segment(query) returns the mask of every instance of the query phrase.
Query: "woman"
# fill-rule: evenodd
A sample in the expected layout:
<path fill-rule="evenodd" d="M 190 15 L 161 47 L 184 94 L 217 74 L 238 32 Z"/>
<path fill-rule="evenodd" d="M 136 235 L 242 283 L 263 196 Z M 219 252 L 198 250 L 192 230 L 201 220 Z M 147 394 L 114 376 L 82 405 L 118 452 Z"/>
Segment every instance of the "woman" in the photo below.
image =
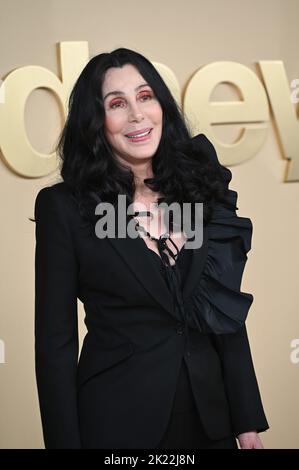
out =
<path fill-rule="evenodd" d="M 183 117 L 165 83 L 149 61 L 137 52 L 122 48 L 93 57 L 81 73 L 70 95 L 68 118 L 57 147 L 62 161 L 61 171 L 62 181 L 39 191 L 35 205 L 36 235 L 36 286 L 35 323 L 36 373 L 45 446 L 53 448 L 237 448 L 237 437 L 241 448 L 263 448 L 258 433 L 268 429 L 256 379 L 246 332 L 245 321 L 253 296 L 240 291 L 241 278 L 251 242 L 252 227 L 250 219 L 236 216 L 237 193 L 227 188 L 232 172 L 219 163 L 213 146 L 202 133 L 192 139 Z M 200 246 L 188 250 L 187 245 L 192 239 L 181 224 L 177 224 L 171 215 L 167 226 L 162 203 L 192 204 L 191 221 L 194 230 L 196 219 L 195 202 L 203 206 L 203 241 Z M 77 297 L 84 305 L 87 330 L 78 362 Z M 103 236 L 104 229 L 113 221 L 118 228 L 121 220 L 134 227 L 135 237 Z M 114 219 L 105 217 L 97 208 L 104 202 L 115 209 Z M 118 195 L 126 196 L 126 215 L 120 208 Z"/>

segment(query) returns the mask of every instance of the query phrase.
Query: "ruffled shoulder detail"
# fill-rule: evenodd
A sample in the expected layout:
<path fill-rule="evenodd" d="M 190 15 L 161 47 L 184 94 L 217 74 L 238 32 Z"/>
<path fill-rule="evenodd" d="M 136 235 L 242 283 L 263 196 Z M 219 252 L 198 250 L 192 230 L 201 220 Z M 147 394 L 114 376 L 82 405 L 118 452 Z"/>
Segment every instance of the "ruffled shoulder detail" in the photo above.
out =
<path fill-rule="evenodd" d="M 187 300 L 188 322 L 191 327 L 196 328 L 205 333 L 213 333 L 217 334 L 232 333 L 238 330 L 244 323 L 253 300 L 253 295 L 240 290 L 243 273 L 247 259 L 247 254 L 251 248 L 252 233 L 253 229 L 251 220 L 245 217 L 241 217 L 236 214 L 238 193 L 227 188 L 226 204 L 218 202 L 214 204 L 212 217 L 207 225 L 208 235 L 208 250 L 205 264 L 198 287 Z M 221 167 L 226 170 L 227 180 L 231 180 L 231 171 L 225 167 Z"/>
<path fill-rule="evenodd" d="M 208 253 L 200 281 L 198 286 L 188 300 L 189 323 L 191 327 L 198 328 L 201 332 L 221 334 L 236 332 L 244 323 L 253 300 L 253 295 L 240 290 L 242 277 L 247 259 L 247 254 L 251 248 L 252 224 L 250 219 L 237 216 L 234 209 L 228 208 L 221 204 L 215 204 L 213 215 L 207 227 L 208 233 Z M 229 189 L 228 197 L 232 205 L 236 205 L 237 197 L 237 192 Z"/>

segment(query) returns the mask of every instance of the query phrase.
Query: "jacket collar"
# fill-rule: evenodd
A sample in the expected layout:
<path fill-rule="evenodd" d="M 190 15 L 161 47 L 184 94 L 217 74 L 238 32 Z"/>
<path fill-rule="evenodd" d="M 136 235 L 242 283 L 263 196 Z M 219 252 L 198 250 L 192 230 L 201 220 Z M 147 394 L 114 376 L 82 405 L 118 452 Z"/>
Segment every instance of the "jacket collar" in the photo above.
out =
<path fill-rule="evenodd" d="M 122 259 L 135 276 L 138 282 L 140 282 L 152 297 L 171 315 L 175 315 L 173 308 L 173 300 L 166 283 L 162 281 L 160 272 L 150 253 L 145 241 L 139 236 L 134 239 L 129 237 L 121 238 L 107 238 L 112 246 L 118 253 Z M 203 234 L 203 242 L 201 248 L 192 249 L 191 263 L 187 272 L 183 288 L 183 298 L 186 299 L 190 296 L 199 282 L 205 263 L 208 249 L 207 236 L 207 227 L 204 225 Z"/>

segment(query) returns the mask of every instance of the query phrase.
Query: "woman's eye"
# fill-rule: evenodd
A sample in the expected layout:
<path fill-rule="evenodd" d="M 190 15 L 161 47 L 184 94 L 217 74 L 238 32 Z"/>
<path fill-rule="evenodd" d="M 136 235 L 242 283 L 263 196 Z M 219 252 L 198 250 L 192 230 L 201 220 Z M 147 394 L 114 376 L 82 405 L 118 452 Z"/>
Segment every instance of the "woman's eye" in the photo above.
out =
<path fill-rule="evenodd" d="M 114 109 L 115 105 L 117 108 L 118 106 L 119 105 L 123 103 L 119 101 L 120 102 L 115 102 L 111 104 L 111 108 Z"/>
<path fill-rule="evenodd" d="M 141 99 L 145 98 L 149 98 L 153 97 L 149 94 L 145 95 L 143 95 L 142 94 Z"/>

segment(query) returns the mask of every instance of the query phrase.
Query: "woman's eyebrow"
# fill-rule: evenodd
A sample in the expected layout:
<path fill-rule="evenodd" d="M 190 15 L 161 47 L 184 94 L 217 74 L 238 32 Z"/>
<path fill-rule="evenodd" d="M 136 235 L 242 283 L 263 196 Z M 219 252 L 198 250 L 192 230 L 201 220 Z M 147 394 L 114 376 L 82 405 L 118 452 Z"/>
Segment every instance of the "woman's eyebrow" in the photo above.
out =
<path fill-rule="evenodd" d="M 112 95 L 122 95 L 126 94 L 122 91 L 117 90 L 109 92 L 105 95 L 104 100 L 109 96 Z M 145 84 L 142 84 L 136 87 L 135 90 L 136 91 L 142 87 L 147 86 L 149 85 L 147 83 L 143 83 Z"/>

